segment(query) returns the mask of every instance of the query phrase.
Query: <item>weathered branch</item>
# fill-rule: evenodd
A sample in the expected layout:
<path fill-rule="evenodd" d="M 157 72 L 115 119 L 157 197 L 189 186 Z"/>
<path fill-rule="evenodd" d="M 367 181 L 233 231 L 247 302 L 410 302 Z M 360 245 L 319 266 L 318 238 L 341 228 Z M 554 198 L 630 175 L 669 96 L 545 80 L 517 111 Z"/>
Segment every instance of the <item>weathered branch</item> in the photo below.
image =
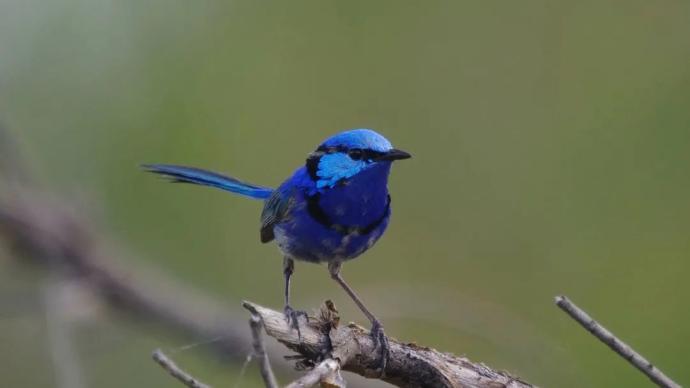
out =
<path fill-rule="evenodd" d="M 680 385 L 672 380 L 631 347 L 619 339 L 611 332 L 597 322 L 581 309 L 564 296 L 557 296 L 555 299 L 556 305 L 560 308 L 598 339 L 610 347 L 614 351 L 647 376 L 656 384 L 662 387 L 669 388 L 680 388 Z"/>
<path fill-rule="evenodd" d="M 265 348 L 263 338 L 261 334 L 262 327 L 261 318 L 257 315 L 252 314 L 249 322 L 252 333 L 252 343 L 254 351 L 254 355 L 257 359 L 259 363 L 260 371 L 263 380 L 265 384 L 266 388 L 278 388 L 278 384 L 270 364 Z"/>
<path fill-rule="evenodd" d="M 201 382 L 180 368 L 159 349 L 153 351 L 152 358 L 156 362 L 171 375 L 189 388 L 211 388 L 210 386 Z"/>
<path fill-rule="evenodd" d="M 323 361 L 299 379 L 286 386 L 286 388 L 299 388 L 310 387 L 319 384 L 323 387 L 336 388 L 345 388 L 345 383 L 340 374 L 340 364 L 335 360 L 330 358 Z M 264 326 L 260 316 L 257 314 L 252 313 L 249 322 L 251 328 L 254 348 L 254 355 L 259 361 L 260 372 L 266 388 L 278 388 L 278 384 L 273 373 L 270 363 L 265 350 L 262 333 Z"/>
<path fill-rule="evenodd" d="M 497 371 L 482 364 L 425 347 L 390 339 L 390 358 L 383 377 L 377 369 L 378 353 L 368 332 L 357 325 L 338 326 L 337 322 L 329 321 L 322 309 L 322 317 L 306 322 L 304 318 L 299 318 L 300 336 L 286 321 L 283 313 L 249 302 L 244 302 L 243 306 L 253 314 L 260 316 L 268 335 L 276 339 L 308 360 L 320 360 L 326 353 L 338 361 L 342 370 L 350 371 L 369 378 L 379 378 L 398 387 L 448 387 L 487 388 L 492 387 L 525 388 L 533 386 L 504 372 Z"/>

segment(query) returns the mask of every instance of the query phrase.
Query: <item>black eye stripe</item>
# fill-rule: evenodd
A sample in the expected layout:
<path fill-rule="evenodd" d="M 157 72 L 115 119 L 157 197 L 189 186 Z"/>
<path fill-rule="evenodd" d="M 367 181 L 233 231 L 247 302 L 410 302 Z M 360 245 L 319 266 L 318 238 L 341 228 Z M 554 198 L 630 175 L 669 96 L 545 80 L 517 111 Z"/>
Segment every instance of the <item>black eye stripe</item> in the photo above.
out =
<path fill-rule="evenodd" d="M 358 159 L 372 160 L 384 155 L 384 152 L 375 151 L 370 149 L 365 149 L 353 148 L 351 149 L 341 145 L 337 146 L 328 146 L 322 145 L 317 148 L 316 153 L 326 154 L 330 154 L 339 152 L 349 154 L 354 151 L 361 152 L 362 157 Z"/>
<path fill-rule="evenodd" d="M 307 158 L 306 163 L 306 169 L 310 176 L 313 181 L 317 181 L 318 179 L 317 170 L 318 172 L 318 165 L 322 156 L 324 155 L 323 151 L 318 151 L 313 153 Z"/>
<path fill-rule="evenodd" d="M 361 152 L 361 156 L 360 159 L 369 160 L 373 160 L 383 155 L 384 155 L 384 153 L 368 149 L 357 149 L 357 151 Z"/>
<path fill-rule="evenodd" d="M 309 174 L 313 181 L 317 181 L 319 178 L 317 174 L 318 170 L 318 165 L 322 156 L 329 154 L 338 153 L 338 152 L 347 154 L 352 160 L 360 160 L 371 161 L 376 159 L 381 156 L 385 155 L 385 152 L 374 151 L 370 149 L 350 148 L 341 145 L 337 146 L 329 146 L 321 145 L 311 154 L 309 156 L 306 161 L 306 167 Z M 355 155 L 353 156 L 353 151 Z"/>
<path fill-rule="evenodd" d="M 354 160 L 360 160 L 364 157 L 364 153 L 362 150 L 358 149 L 352 149 L 348 151 L 348 153 L 349 157 Z"/>

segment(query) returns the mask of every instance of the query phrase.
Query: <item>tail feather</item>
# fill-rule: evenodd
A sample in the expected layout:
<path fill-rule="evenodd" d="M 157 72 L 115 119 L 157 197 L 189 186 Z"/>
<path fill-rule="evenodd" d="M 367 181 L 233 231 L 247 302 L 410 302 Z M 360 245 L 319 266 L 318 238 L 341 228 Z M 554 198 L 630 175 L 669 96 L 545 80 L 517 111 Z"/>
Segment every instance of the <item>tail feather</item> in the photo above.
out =
<path fill-rule="evenodd" d="M 248 183 L 217 173 L 196 168 L 183 166 L 160 164 L 146 164 L 141 166 L 146 171 L 162 175 L 171 179 L 172 182 L 181 183 L 188 183 L 208 186 L 217 188 L 256 199 L 264 199 L 269 198 L 274 189 L 255 185 Z"/>

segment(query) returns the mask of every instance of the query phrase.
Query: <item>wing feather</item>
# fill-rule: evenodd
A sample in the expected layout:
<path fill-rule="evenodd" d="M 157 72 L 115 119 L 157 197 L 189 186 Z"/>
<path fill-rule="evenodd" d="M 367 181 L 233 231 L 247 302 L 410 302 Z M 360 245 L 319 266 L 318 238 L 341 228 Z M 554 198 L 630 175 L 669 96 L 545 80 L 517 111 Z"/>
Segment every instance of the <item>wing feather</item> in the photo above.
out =
<path fill-rule="evenodd" d="M 266 200 L 261 217 L 261 227 L 260 232 L 261 242 L 264 243 L 272 241 L 275 237 L 274 232 L 274 226 L 284 220 L 288 216 L 289 210 L 293 201 L 280 190 L 275 190 L 270 197 Z"/>

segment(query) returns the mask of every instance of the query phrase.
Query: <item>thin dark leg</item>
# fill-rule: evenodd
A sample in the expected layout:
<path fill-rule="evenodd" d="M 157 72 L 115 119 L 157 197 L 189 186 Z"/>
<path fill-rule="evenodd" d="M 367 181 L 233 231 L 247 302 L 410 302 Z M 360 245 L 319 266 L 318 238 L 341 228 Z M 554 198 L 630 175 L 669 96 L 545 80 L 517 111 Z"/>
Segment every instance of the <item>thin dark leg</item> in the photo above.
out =
<path fill-rule="evenodd" d="M 329 264 L 329 271 L 332 277 L 347 293 L 372 324 L 371 335 L 375 345 L 381 347 L 381 358 L 380 365 L 381 373 L 384 374 L 389 357 L 389 353 L 390 349 L 388 340 L 384 333 L 382 324 L 366 307 L 350 286 L 344 280 L 340 273 L 341 266 L 341 262 L 333 262 Z"/>
<path fill-rule="evenodd" d="M 294 271 L 294 261 L 288 257 L 284 257 L 283 264 L 283 270 L 285 281 L 285 286 L 284 293 L 285 303 L 284 312 L 287 320 L 291 327 L 298 331 L 298 336 L 301 337 L 298 320 L 299 316 L 304 316 L 308 320 L 307 314 L 303 311 L 293 310 L 290 304 L 290 285 L 291 277 Z"/>
<path fill-rule="evenodd" d="M 378 320 L 366 307 L 359 298 L 354 291 L 345 281 L 342 277 L 340 273 L 341 263 L 329 263 L 329 271 L 332 277 L 346 292 L 357 305 L 371 323 L 377 322 Z"/>
<path fill-rule="evenodd" d="M 290 285 L 291 277 L 294 271 L 294 261 L 288 257 L 284 257 L 283 262 L 283 270 L 285 281 L 284 297 L 285 301 L 285 306 L 289 306 L 290 294 Z"/>

